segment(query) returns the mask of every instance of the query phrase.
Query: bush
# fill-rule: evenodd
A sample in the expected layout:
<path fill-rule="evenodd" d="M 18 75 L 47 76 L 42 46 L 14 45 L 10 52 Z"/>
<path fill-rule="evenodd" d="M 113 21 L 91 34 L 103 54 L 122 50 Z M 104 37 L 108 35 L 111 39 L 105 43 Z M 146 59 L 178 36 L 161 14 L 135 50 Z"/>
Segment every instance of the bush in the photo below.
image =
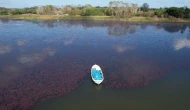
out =
<path fill-rule="evenodd" d="M 22 9 L 22 13 L 25 14 L 30 14 L 28 13 L 33 14 L 37 14 L 36 10 L 38 9 L 36 7 L 32 7 L 30 8 L 26 8 Z"/>
<path fill-rule="evenodd" d="M 154 12 L 154 14 L 158 16 L 158 17 L 162 17 L 166 11 L 165 9 L 156 9 Z"/>
<path fill-rule="evenodd" d="M 104 15 L 105 9 L 106 8 L 86 8 L 84 9 L 83 10 L 82 15 L 86 16 L 90 16 L 101 15 L 99 16 Z"/>
<path fill-rule="evenodd" d="M 14 9 L 9 12 L 13 15 L 23 14 L 22 11 L 23 10 L 18 9 Z"/>
<path fill-rule="evenodd" d="M 183 18 L 183 8 L 172 7 L 167 9 L 166 8 L 166 13 L 168 13 L 168 15 L 178 18 Z"/>
<path fill-rule="evenodd" d="M 144 17 L 154 17 L 154 11 L 150 11 L 146 12 L 141 12 L 140 15 Z"/>
<path fill-rule="evenodd" d="M 68 13 L 71 15 L 81 15 L 81 12 L 83 11 L 75 9 L 73 10 L 72 10 Z"/>
<path fill-rule="evenodd" d="M 146 3 L 144 3 L 141 8 L 141 9 L 143 12 L 147 12 L 149 9 L 149 5 Z"/>
<path fill-rule="evenodd" d="M 186 7 L 184 11 L 184 18 L 190 18 L 190 9 L 189 9 Z"/>
<path fill-rule="evenodd" d="M 48 14 L 54 14 L 53 10 L 54 12 L 54 7 L 51 5 L 48 5 L 44 6 L 45 13 Z"/>
<path fill-rule="evenodd" d="M 8 15 L 8 11 L 6 10 L 2 10 L 1 12 L 0 10 L 0 15 Z"/>
<path fill-rule="evenodd" d="M 136 13 L 135 16 L 141 16 L 141 14 L 140 13 Z"/>
<path fill-rule="evenodd" d="M 178 19 L 177 18 L 172 16 L 168 16 L 168 19 L 171 21 L 176 22 Z"/>
<path fill-rule="evenodd" d="M 107 8 L 106 7 L 105 12 L 104 10 L 105 15 L 110 16 L 112 15 L 111 10 Z"/>

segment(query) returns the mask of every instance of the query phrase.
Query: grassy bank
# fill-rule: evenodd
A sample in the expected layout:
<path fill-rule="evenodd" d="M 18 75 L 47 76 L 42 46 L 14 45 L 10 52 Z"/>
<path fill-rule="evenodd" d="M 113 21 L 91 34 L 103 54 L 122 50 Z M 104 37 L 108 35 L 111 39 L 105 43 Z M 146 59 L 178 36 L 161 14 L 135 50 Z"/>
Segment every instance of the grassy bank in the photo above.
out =
<path fill-rule="evenodd" d="M 0 18 L 4 18 L 4 19 L 8 18 L 9 19 L 26 20 L 56 20 L 60 19 L 65 20 L 112 20 L 119 21 L 136 22 L 190 22 L 190 19 L 187 20 L 183 19 L 171 18 L 173 19 L 165 18 L 149 17 L 139 17 L 123 18 L 118 18 L 107 16 L 74 16 L 58 15 L 45 15 L 29 14 L 31 15 L 25 14 L 21 14 L 23 15 L 6 15 L 0 16 Z"/>
<path fill-rule="evenodd" d="M 76 20 L 74 19 L 78 20 L 77 19 L 81 20 L 79 19 L 94 20 L 109 20 L 113 18 L 109 16 L 78 16 L 80 15 L 76 16 L 72 16 L 60 15 L 44 15 L 30 14 L 31 15 L 27 14 L 23 14 L 21 15 L 6 15 L 0 16 L 0 18 L 2 18 L 7 19 L 5 18 L 11 19 L 26 20 L 55 20 L 59 19 L 68 20 L 73 20 L 71 19 Z"/>

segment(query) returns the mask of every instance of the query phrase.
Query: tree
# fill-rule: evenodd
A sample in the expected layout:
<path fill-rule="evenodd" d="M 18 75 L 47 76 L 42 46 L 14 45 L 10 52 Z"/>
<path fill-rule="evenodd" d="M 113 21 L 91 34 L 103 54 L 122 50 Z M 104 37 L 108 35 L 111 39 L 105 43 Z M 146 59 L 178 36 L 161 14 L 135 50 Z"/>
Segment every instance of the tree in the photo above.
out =
<path fill-rule="evenodd" d="M 137 13 L 138 9 L 138 5 L 136 4 L 132 4 L 131 9 L 132 13 L 135 14 Z"/>
<path fill-rule="evenodd" d="M 43 6 L 41 6 L 37 8 L 37 14 L 45 14 L 45 10 Z"/>
<path fill-rule="evenodd" d="M 87 16 L 91 16 L 100 15 L 98 16 L 104 15 L 105 11 L 105 8 L 84 8 L 82 12 L 82 15 Z"/>
<path fill-rule="evenodd" d="M 69 14 L 72 9 L 72 6 L 68 5 L 67 5 L 65 6 L 64 7 L 64 13 Z"/>
<path fill-rule="evenodd" d="M 37 7 L 36 11 L 38 15 L 39 14 L 55 14 L 56 9 L 57 8 L 51 5 L 46 5 L 44 6 Z"/>
<path fill-rule="evenodd" d="M 4 7 L 0 7 L 0 12 L 2 10 L 6 10 L 6 8 Z"/>
<path fill-rule="evenodd" d="M 147 12 L 149 9 L 149 5 L 146 3 L 144 3 L 141 8 L 143 10 L 141 11 Z"/>
<path fill-rule="evenodd" d="M 86 3 L 85 8 L 92 8 L 92 5 L 91 4 L 87 4 Z"/>
<path fill-rule="evenodd" d="M 158 17 L 162 17 L 166 11 L 165 9 L 161 8 L 160 9 L 156 9 L 154 12 L 154 14 L 158 16 Z"/>
<path fill-rule="evenodd" d="M 23 14 L 22 11 L 23 10 L 17 9 L 13 9 L 9 12 L 13 15 Z"/>
<path fill-rule="evenodd" d="M 183 16 L 183 10 L 184 9 L 175 7 L 171 7 L 167 9 L 166 8 L 166 13 L 168 13 L 168 15 L 178 18 L 182 18 Z"/>
<path fill-rule="evenodd" d="M 190 9 L 186 7 L 185 6 L 184 14 L 184 18 L 190 18 Z"/>
<path fill-rule="evenodd" d="M 110 10 L 112 17 L 113 15 L 113 2 L 109 2 L 109 10 L 110 8 L 109 12 Z"/>
<path fill-rule="evenodd" d="M 112 14 L 111 9 L 107 8 L 105 8 L 104 14 L 108 16 L 112 16 Z"/>
<path fill-rule="evenodd" d="M 30 8 L 23 8 L 22 11 L 23 14 L 36 14 L 37 13 L 36 10 L 37 12 L 37 7 L 32 7 Z"/>
<path fill-rule="evenodd" d="M 119 1 L 113 1 L 109 3 L 109 10 L 107 10 L 107 13 L 111 14 L 112 16 L 121 17 L 128 17 L 132 16 L 132 15 L 137 13 L 138 8 L 137 4 L 130 4 L 125 2 Z"/>
<path fill-rule="evenodd" d="M 77 9 L 74 9 L 70 11 L 69 14 L 72 15 L 81 15 L 81 10 Z"/>
<path fill-rule="evenodd" d="M 8 11 L 6 10 L 2 10 L 1 12 L 0 10 L 0 15 L 8 15 Z"/>
<path fill-rule="evenodd" d="M 47 5 L 43 8 L 45 9 L 45 13 L 48 14 L 53 14 L 54 10 L 54 7 L 51 5 Z"/>

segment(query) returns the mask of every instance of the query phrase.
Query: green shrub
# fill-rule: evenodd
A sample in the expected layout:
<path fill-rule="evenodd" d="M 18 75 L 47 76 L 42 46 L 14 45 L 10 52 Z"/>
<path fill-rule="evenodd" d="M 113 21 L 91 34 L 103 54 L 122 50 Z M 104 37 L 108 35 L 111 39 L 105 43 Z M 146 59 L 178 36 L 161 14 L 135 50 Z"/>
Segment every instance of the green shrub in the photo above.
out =
<path fill-rule="evenodd" d="M 139 16 L 142 15 L 140 16 L 147 17 L 154 17 L 154 11 L 150 11 L 146 12 L 141 12 Z"/>
<path fill-rule="evenodd" d="M 71 15 L 81 15 L 81 12 L 83 11 L 75 9 L 73 10 L 72 10 L 68 13 Z"/>
<path fill-rule="evenodd" d="M 28 13 L 33 14 L 37 14 L 36 10 L 38 9 L 36 7 L 32 7 L 30 8 L 26 8 L 22 9 L 22 13 L 25 14 L 30 14 Z"/>
<path fill-rule="evenodd" d="M 1 12 L 0 10 L 0 15 L 8 15 L 8 11 L 6 10 L 2 10 Z"/>
<path fill-rule="evenodd" d="M 53 14 L 54 13 L 53 10 L 54 12 L 54 7 L 51 5 L 46 5 L 45 7 L 44 5 L 45 13 L 48 14 Z"/>
<path fill-rule="evenodd" d="M 184 11 L 184 18 L 190 18 L 190 9 L 186 7 Z"/>
<path fill-rule="evenodd" d="M 166 13 L 168 13 L 168 15 L 178 18 L 183 18 L 183 8 L 172 7 L 167 9 L 166 8 Z"/>
<path fill-rule="evenodd" d="M 9 12 L 13 15 L 23 14 L 22 11 L 23 10 L 17 9 L 13 9 Z"/>
<path fill-rule="evenodd" d="M 108 16 L 111 16 L 112 14 L 110 9 L 108 8 L 107 7 L 104 11 L 104 14 Z"/>
<path fill-rule="evenodd" d="M 105 9 L 106 8 L 85 8 L 87 9 L 83 9 L 82 15 L 87 16 L 91 16 L 100 15 L 98 16 L 104 15 Z"/>
<path fill-rule="evenodd" d="M 154 12 L 154 14 L 158 16 L 158 17 L 162 17 L 166 11 L 165 9 L 156 9 Z"/>
<path fill-rule="evenodd" d="M 135 16 L 141 16 L 141 14 L 140 13 L 136 13 Z"/>

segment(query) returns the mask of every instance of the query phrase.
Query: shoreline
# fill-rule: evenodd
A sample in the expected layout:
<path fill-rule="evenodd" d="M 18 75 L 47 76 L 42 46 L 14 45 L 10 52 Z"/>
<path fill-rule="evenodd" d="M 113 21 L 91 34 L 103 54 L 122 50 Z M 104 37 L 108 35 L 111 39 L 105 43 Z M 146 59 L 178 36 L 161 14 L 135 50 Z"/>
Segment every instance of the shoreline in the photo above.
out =
<path fill-rule="evenodd" d="M 45 15 L 29 14 L 24 14 L 20 15 L 2 15 L 1 14 L 0 19 L 4 19 L 21 20 L 101 20 L 118 21 L 135 22 L 168 22 L 181 23 L 179 22 L 184 23 L 190 23 L 190 19 L 186 20 L 188 19 L 182 19 L 178 18 L 180 19 L 175 18 L 175 19 L 164 18 L 150 17 L 138 17 L 134 16 L 136 17 L 124 18 L 117 18 L 109 16 L 79 16 L 81 15 L 75 16 L 58 15 Z"/>

